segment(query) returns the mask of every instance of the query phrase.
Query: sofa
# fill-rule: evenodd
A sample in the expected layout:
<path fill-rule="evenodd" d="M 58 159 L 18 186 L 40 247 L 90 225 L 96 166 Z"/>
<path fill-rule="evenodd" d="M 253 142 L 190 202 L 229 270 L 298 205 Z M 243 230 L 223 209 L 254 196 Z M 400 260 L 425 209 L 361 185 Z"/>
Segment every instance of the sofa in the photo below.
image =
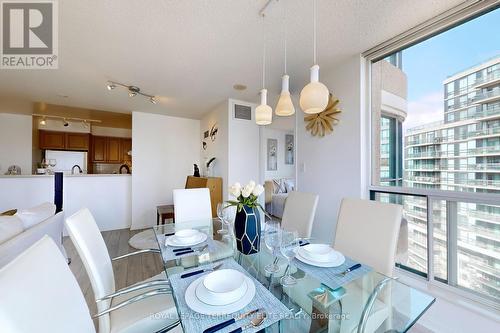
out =
<path fill-rule="evenodd" d="M 63 212 L 55 213 L 55 205 L 48 203 L 43 204 L 32 208 L 19 210 L 16 214 L 9 216 L 0 216 L 0 268 L 4 266 L 29 247 L 46 235 L 52 238 L 59 248 L 64 257 L 67 258 L 62 242 L 63 225 Z"/>
<path fill-rule="evenodd" d="M 295 190 L 295 183 L 293 179 L 289 178 L 281 178 L 277 179 L 266 180 L 264 184 L 265 192 L 265 208 L 268 214 L 281 219 L 282 217 L 287 197 L 289 193 Z"/>

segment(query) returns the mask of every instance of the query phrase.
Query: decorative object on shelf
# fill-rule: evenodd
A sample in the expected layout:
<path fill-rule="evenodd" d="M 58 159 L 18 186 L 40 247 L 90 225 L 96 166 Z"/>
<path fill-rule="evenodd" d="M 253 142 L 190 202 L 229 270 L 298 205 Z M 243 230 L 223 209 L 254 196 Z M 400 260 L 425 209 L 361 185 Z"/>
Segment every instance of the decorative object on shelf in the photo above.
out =
<path fill-rule="evenodd" d="M 323 83 L 319 82 L 319 68 L 316 57 L 317 50 L 316 35 L 316 0 L 313 0 L 313 59 L 314 65 L 310 69 L 310 83 L 303 88 L 300 94 L 300 99 L 299 101 L 301 109 L 308 114 L 316 114 L 322 112 L 327 107 L 329 92 L 327 87 Z"/>
<path fill-rule="evenodd" d="M 265 87 L 265 81 L 266 59 L 266 44 L 264 12 L 261 13 L 262 18 L 263 34 L 263 54 L 262 77 L 262 88 L 260 92 L 261 98 L 261 102 L 259 106 L 255 110 L 255 119 L 257 125 L 268 125 L 272 123 L 272 108 L 267 105 L 267 90 Z"/>
<path fill-rule="evenodd" d="M 148 94 L 141 91 L 139 87 L 131 85 L 128 85 L 113 81 L 108 81 L 107 84 L 107 88 L 109 91 L 113 90 L 118 86 L 122 87 L 128 90 L 128 93 L 129 97 L 134 97 L 138 95 L 140 95 L 149 99 L 149 101 L 153 104 L 157 104 L 158 102 L 158 97 L 153 95 Z"/>
<path fill-rule="evenodd" d="M 21 173 L 21 168 L 19 166 L 15 165 L 11 165 L 10 167 L 9 165 L 7 172 L 5 172 L 5 175 L 20 175 Z"/>
<path fill-rule="evenodd" d="M 268 138 L 267 141 L 267 171 L 276 171 L 277 169 L 277 148 L 278 150 L 277 143 L 277 139 Z"/>
<path fill-rule="evenodd" d="M 213 175 L 213 164 L 212 164 L 215 160 L 217 158 L 213 157 L 211 159 L 206 162 L 206 166 L 207 174 L 208 177 L 212 177 Z"/>
<path fill-rule="evenodd" d="M 196 177 L 200 177 L 200 172 L 197 164 L 194 164 L 194 172 L 193 176 Z"/>
<path fill-rule="evenodd" d="M 294 163 L 294 135 L 292 134 L 285 134 L 285 164 L 289 165 L 293 165 Z"/>
<path fill-rule="evenodd" d="M 295 114 L 295 109 L 290 95 L 289 88 L 289 77 L 287 74 L 287 37 L 286 6 L 286 1 L 283 4 L 283 19 L 284 51 L 284 74 L 282 77 L 282 88 L 278 102 L 276 106 L 275 111 L 276 115 L 281 116 L 289 116 Z"/>
<path fill-rule="evenodd" d="M 342 111 L 336 107 L 340 101 L 331 94 L 330 93 L 329 101 L 327 106 L 323 112 L 317 114 L 313 114 L 304 116 L 304 120 L 306 124 L 306 130 L 311 132 L 312 136 L 318 136 L 322 137 L 333 132 L 333 126 L 335 125 L 340 121 L 335 116 Z"/>
<path fill-rule="evenodd" d="M 206 150 L 207 149 L 207 145 L 206 141 L 202 141 L 202 146 L 203 150 Z"/>
<path fill-rule="evenodd" d="M 229 193 L 237 199 L 227 201 L 228 204 L 225 208 L 232 206 L 237 207 L 234 225 L 234 233 L 238 251 L 246 255 L 260 252 L 260 244 L 261 226 L 259 208 L 265 213 L 265 211 L 259 203 L 258 198 L 264 191 L 264 186 L 257 184 L 253 181 L 251 181 L 243 187 L 238 182 L 229 187 Z"/>
<path fill-rule="evenodd" d="M 216 122 L 211 128 L 210 131 L 210 137 L 212 142 L 214 142 L 216 139 L 216 137 L 218 133 L 218 126 Z"/>

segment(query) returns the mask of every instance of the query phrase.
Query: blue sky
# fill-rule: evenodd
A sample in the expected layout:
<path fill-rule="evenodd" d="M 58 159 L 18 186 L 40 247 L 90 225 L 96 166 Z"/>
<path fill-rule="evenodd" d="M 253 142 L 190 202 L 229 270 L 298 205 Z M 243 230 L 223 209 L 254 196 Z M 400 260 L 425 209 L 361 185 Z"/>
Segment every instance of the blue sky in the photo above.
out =
<path fill-rule="evenodd" d="M 408 116 L 404 124 L 408 128 L 425 123 L 443 119 L 443 80 L 454 74 L 500 54 L 500 8 L 489 13 L 411 47 L 403 51 L 403 70 L 408 76 Z"/>

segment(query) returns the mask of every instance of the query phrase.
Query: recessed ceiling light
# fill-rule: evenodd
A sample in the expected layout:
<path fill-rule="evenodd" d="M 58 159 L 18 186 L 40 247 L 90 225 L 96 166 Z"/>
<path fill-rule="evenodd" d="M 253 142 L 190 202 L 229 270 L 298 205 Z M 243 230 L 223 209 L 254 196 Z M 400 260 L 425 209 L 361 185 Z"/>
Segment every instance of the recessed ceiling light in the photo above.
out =
<path fill-rule="evenodd" d="M 234 84 L 233 87 L 235 90 L 242 91 L 247 89 L 247 86 L 242 84 Z"/>

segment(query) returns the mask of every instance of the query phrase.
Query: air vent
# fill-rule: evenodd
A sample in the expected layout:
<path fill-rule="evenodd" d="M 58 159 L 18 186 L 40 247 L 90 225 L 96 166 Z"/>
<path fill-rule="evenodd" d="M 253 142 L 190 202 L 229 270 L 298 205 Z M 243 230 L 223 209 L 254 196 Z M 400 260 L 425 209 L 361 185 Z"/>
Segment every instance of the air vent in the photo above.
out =
<path fill-rule="evenodd" d="M 250 106 L 241 105 L 235 104 L 234 107 L 234 118 L 236 119 L 247 120 L 251 120 L 251 116 L 252 110 Z"/>

